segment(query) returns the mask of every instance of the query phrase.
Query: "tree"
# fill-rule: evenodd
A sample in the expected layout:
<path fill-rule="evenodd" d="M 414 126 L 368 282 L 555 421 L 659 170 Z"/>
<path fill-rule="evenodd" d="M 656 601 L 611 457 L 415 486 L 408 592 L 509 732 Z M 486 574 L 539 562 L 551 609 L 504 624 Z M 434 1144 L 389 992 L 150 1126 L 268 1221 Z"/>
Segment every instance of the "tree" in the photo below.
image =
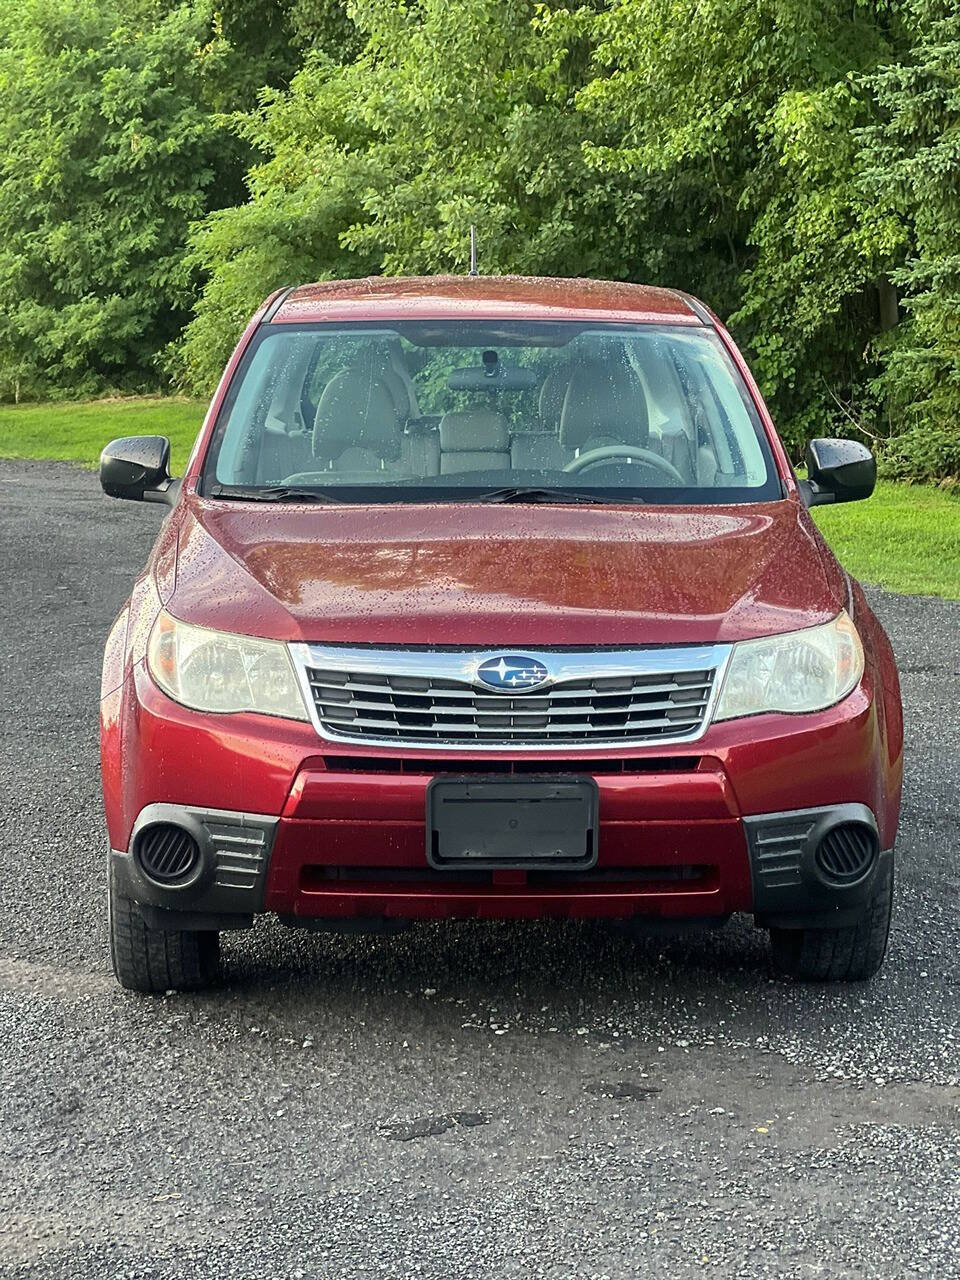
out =
<path fill-rule="evenodd" d="M 250 203 L 212 215 L 195 236 L 193 261 L 209 278 L 180 356 L 186 385 L 206 388 L 212 382 L 240 326 L 270 288 L 300 280 L 386 273 L 464 271 L 469 263 L 469 225 L 477 224 L 483 271 L 539 274 L 628 276 L 636 265 L 622 254 L 619 217 L 632 198 L 624 183 L 593 173 L 583 154 L 584 119 L 570 108 L 589 66 L 589 51 L 576 34 L 561 43 L 547 36 L 544 7 L 529 0 L 424 0 L 408 7 L 393 0 L 362 0 L 349 10 L 365 44 L 357 60 L 343 66 L 318 53 L 311 54 L 286 93 L 265 94 L 260 111 L 239 125 L 244 137 L 268 157 L 249 174 Z"/>
<path fill-rule="evenodd" d="M 478 228 L 481 271 L 644 280 L 691 289 L 727 317 L 747 352 L 795 457 L 806 437 L 830 432 L 894 436 L 887 463 L 903 475 L 960 473 L 960 186 L 960 18 L 948 0 L 666 0 L 188 0 L 28 0 L 0 11 L 0 395 L 146 386 L 157 378 L 157 359 L 186 388 L 208 391 L 246 319 L 273 287 L 310 279 L 466 270 L 471 223 Z"/>
<path fill-rule="evenodd" d="M 287 5 L 287 22 L 297 46 L 302 49 L 313 49 L 338 62 L 351 62 L 362 48 L 361 35 L 348 13 L 348 0 L 278 0 Z M 245 3 L 257 4 L 259 0 L 244 0 Z"/>
<path fill-rule="evenodd" d="M 922 0 L 916 9 L 916 44 L 900 63 L 882 68 L 870 81 L 878 102 L 881 122 L 866 133 L 864 196 L 893 210 L 909 229 L 910 251 L 905 263 L 893 272 L 893 282 L 902 290 L 906 319 L 878 346 L 884 368 L 875 385 L 885 401 L 894 433 L 887 450 L 887 471 L 913 479 L 960 478 L 960 18 L 955 5 Z"/>
<path fill-rule="evenodd" d="M 265 95 L 260 111 L 239 125 L 246 139 L 268 158 L 250 173 L 250 203 L 212 215 L 194 239 L 194 262 L 208 280 L 183 350 L 189 384 L 209 386 L 242 322 L 270 287 L 308 278 L 465 269 L 470 223 L 478 225 L 482 270 L 602 276 L 677 285 L 702 295 L 729 318 L 747 348 L 786 437 L 797 451 L 806 436 L 874 423 L 876 402 L 866 350 L 881 326 L 879 291 L 906 248 L 904 220 L 861 187 L 858 130 L 876 121 L 876 101 L 866 78 L 905 47 L 904 23 L 897 0 L 812 5 L 802 0 L 629 0 L 569 7 L 522 0 L 358 0 L 349 8 L 364 50 L 346 66 L 314 53 L 286 91 Z"/>
<path fill-rule="evenodd" d="M 685 283 L 725 313 L 745 347 L 786 440 L 797 451 L 805 437 L 842 429 L 872 410 L 861 404 L 869 374 L 863 351 L 880 324 L 876 288 L 903 245 L 903 223 L 875 203 L 858 185 L 859 151 L 856 130 L 874 120 L 873 99 L 862 77 L 892 57 L 902 36 L 897 4 L 865 1 L 811 5 L 804 0 L 702 0 L 625 0 L 590 19 L 598 72 L 579 98 L 606 138 L 588 148 L 592 161 L 603 172 L 629 173 L 648 186 L 659 179 L 670 198 L 663 262 L 666 279 Z"/>
<path fill-rule="evenodd" d="M 155 354 L 182 329 L 193 299 L 194 283 L 182 260 L 189 226 L 216 204 L 238 199 L 246 153 L 216 114 L 230 102 L 230 86 L 237 82 L 237 63 L 205 2 L 168 6 L 91 0 L 30 0 L 0 18 L 0 395 L 11 396 L 62 391 L 85 393 L 112 386 L 135 389 L 156 383 Z"/>

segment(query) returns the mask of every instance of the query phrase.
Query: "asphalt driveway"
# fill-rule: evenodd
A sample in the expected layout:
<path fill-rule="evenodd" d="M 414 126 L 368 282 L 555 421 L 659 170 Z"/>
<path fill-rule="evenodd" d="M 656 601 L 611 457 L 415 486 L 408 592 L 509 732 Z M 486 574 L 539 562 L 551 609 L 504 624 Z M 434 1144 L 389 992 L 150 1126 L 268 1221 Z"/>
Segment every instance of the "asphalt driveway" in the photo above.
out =
<path fill-rule="evenodd" d="M 900 659 L 910 737 L 894 939 L 888 966 L 870 985 L 813 988 L 773 980 L 763 938 L 740 920 L 721 933 L 645 943 L 577 924 L 427 926 L 396 938 L 328 938 L 295 934 L 269 922 L 225 941 L 227 983 L 217 994 L 146 999 L 121 992 L 109 974 L 105 928 L 105 844 L 98 789 L 96 706 L 102 640 L 154 538 L 161 510 L 102 499 L 95 476 L 58 465 L 0 462 L 0 1276 L 161 1278 L 400 1277 L 845 1277 L 960 1276 L 960 604 L 874 594 Z"/>

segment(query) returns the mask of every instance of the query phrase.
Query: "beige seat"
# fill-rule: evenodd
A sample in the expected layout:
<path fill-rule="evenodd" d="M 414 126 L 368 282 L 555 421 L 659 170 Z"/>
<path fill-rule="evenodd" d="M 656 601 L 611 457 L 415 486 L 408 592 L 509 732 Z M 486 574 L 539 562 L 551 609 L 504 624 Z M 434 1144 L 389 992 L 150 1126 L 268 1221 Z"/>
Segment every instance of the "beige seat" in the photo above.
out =
<path fill-rule="evenodd" d="M 445 413 L 439 424 L 440 454 L 440 474 L 449 474 L 459 472 L 506 469 L 511 465 L 509 424 L 502 413 L 484 408 Z"/>
<path fill-rule="evenodd" d="M 399 460 L 402 448 L 402 432 L 394 400 L 387 385 L 372 367 L 359 366 L 342 370 L 331 378 L 320 397 L 313 429 L 313 455 L 328 470 L 358 472 L 380 471 Z"/>
<path fill-rule="evenodd" d="M 512 467 L 519 470 L 561 470 L 571 455 L 562 449 L 559 438 L 560 417 L 567 388 L 572 377 L 572 366 L 565 363 L 554 368 L 545 378 L 541 386 L 538 403 L 538 431 L 525 432 L 514 437 L 511 447 Z"/>
<path fill-rule="evenodd" d="M 539 404 L 542 433 L 516 436 L 512 447 L 513 466 L 517 469 L 560 470 L 577 455 L 608 445 L 634 445 L 657 450 L 657 444 L 650 438 L 646 398 L 640 377 L 625 360 L 612 357 L 562 366 L 551 372 L 542 384 Z"/>
<path fill-rule="evenodd" d="M 543 432 L 557 434 L 559 430 L 560 418 L 566 391 L 571 379 L 574 366 L 568 362 L 555 367 L 545 378 L 541 386 L 538 401 L 538 414 L 540 427 Z"/>
<path fill-rule="evenodd" d="M 334 470 L 361 470 L 371 468 L 404 477 L 435 476 L 439 471 L 439 443 L 436 432 L 403 431 L 403 420 L 419 411 L 404 386 L 398 391 L 399 376 L 394 372 L 394 383 L 362 366 L 336 374 L 322 395 L 314 427 L 314 455 L 322 457 L 322 451 L 340 444 L 344 447 L 331 463 Z"/>
<path fill-rule="evenodd" d="M 695 446 L 683 428 L 666 422 L 657 436 L 650 433 L 648 402 L 642 379 L 625 359 L 613 359 L 558 366 L 547 377 L 541 387 L 539 406 L 541 432 L 515 436 L 511 449 L 514 469 L 560 470 L 577 455 L 605 445 L 636 445 L 658 453 L 678 471 L 688 485 L 712 485 L 718 467 L 711 449 Z"/>
<path fill-rule="evenodd" d="M 312 450 L 318 469 L 313 472 L 301 472 L 286 478 L 287 483 L 315 482 L 326 473 L 336 473 L 339 482 L 363 482 L 385 472 L 397 478 L 437 475 L 439 467 L 439 446 L 434 436 L 404 434 L 393 392 L 372 361 L 339 371 L 329 380 L 320 398 L 313 427 Z"/>
<path fill-rule="evenodd" d="M 670 430 L 663 430 L 661 436 L 660 449 L 664 457 L 676 467 L 688 485 L 709 488 L 724 482 L 717 479 L 718 465 L 715 453 L 708 444 L 702 444 L 696 448 L 683 430 L 678 428 Z"/>
<path fill-rule="evenodd" d="M 575 367 L 565 393 L 560 419 L 560 443 L 568 458 L 608 445 L 627 445 L 650 448 L 650 438 L 646 398 L 640 378 L 626 361 L 609 359 L 586 362 Z"/>
<path fill-rule="evenodd" d="M 399 343 L 391 342 L 384 350 L 375 352 L 375 371 L 384 381 L 394 403 L 401 426 L 420 417 L 420 412 L 415 385 L 405 364 Z"/>
<path fill-rule="evenodd" d="M 664 458 L 673 465 L 688 484 L 692 485 L 696 483 L 696 462 L 693 443 L 682 428 L 666 424 L 660 429 L 659 450 Z M 651 444 L 655 441 L 651 436 Z"/>

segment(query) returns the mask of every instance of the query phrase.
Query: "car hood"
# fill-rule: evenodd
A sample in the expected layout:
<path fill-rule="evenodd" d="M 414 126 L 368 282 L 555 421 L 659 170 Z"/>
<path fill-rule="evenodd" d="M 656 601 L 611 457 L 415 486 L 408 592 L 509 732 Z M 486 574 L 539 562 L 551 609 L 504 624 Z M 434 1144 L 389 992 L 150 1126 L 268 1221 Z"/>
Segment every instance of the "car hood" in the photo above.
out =
<path fill-rule="evenodd" d="M 191 497 L 179 508 L 178 555 L 170 610 L 182 619 L 227 630 L 288 640 L 388 645 L 532 647 L 724 642 L 814 625 L 831 617 L 844 605 L 843 579 L 798 501 L 707 508 L 546 506 L 442 504 L 321 507 L 256 505 Z"/>

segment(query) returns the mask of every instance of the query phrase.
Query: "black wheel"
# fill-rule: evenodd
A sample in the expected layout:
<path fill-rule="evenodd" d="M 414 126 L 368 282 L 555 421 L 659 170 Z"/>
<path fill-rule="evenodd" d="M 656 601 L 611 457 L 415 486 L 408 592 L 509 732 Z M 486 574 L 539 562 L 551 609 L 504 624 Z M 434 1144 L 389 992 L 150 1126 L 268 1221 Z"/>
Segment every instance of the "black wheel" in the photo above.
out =
<path fill-rule="evenodd" d="M 891 862 L 889 871 L 871 899 L 861 919 L 855 924 L 842 927 L 821 929 L 796 929 L 774 928 L 770 930 L 773 961 L 780 973 L 805 981 L 862 981 L 870 978 L 880 969 L 886 954 L 893 900 L 893 871 Z"/>
<path fill-rule="evenodd" d="M 220 967 L 219 933 L 215 931 L 170 931 L 151 928 L 145 923 L 135 902 L 117 890 L 112 872 L 108 881 L 108 914 L 113 969 L 119 983 L 126 989 L 146 993 L 161 993 L 172 990 L 187 991 L 207 988 L 217 980 Z"/>

